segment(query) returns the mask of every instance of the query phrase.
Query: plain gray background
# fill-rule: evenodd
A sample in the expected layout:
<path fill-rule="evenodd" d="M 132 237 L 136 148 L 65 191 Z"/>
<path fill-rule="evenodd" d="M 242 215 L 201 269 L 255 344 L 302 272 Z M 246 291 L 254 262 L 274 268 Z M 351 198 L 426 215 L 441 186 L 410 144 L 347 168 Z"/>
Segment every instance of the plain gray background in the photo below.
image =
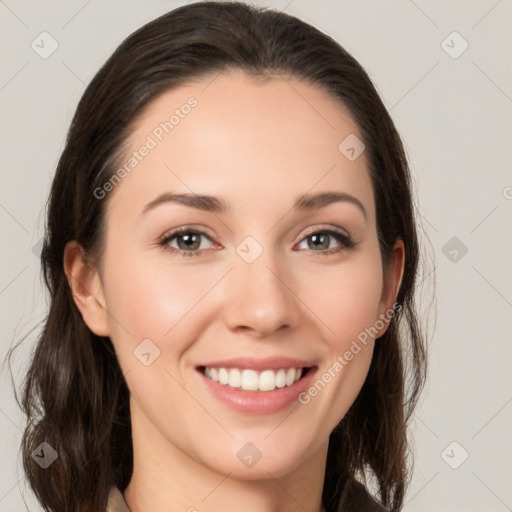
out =
<path fill-rule="evenodd" d="M 380 1 L 275 0 L 255 3 L 281 9 L 310 23 L 331 35 L 359 60 L 373 79 L 403 138 L 410 161 L 423 224 L 432 245 L 433 261 L 427 261 L 423 277 L 428 284 L 435 272 L 437 283 L 437 316 L 430 312 L 430 378 L 413 422 L 415 470 L 404 510 L 408 512 L 431 511 L 512 511 L 512 444 L 509 431 L 512 423 L 512 351 L 510 337 L 512 305 L 512 223 L 512 74 L 510 64 L 512 4 L 510 0 L 449 1 L 420 0 Z M 3 62 L 0 70 L 1 140 L 0 226 L 2 235 L 0 275 L 1 358 L 13 342 L 42 320 L 46 306 L 38 259 L 42 231 L 44 206 L 52 177 L 74 109 L 87 83 L 124 37 L 149 20 L 187 2 L 118 0 L 65 1 L 0 0 L 0 44 Z M 23 419 L 15 403 L 7 370 L 1 374 L 0 417 L 0 512 L 26 511 L 23 494 L 30 511 L 40 510 L 25 483 L 18 456 Z M 15 358 L 15 377 L 19 383 L 33 346 L 33 333 Z M 40 52 L 50 50 L 57 43 L 55 52 L 43 59 Z"/>

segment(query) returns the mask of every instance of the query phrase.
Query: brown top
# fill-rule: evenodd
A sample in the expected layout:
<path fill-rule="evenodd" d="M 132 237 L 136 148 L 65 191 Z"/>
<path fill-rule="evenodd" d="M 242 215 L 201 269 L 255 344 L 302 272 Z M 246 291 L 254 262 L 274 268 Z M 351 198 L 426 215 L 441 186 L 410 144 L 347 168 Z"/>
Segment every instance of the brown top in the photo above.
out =
<path fill-rule="evenodd" d="M 354 505 L 358 507 L 356 512 L 389 512 L 387 508 L 378 503 L 369 493 L 363 484 L 353 479 Z M 341 506 L 339 510 L 343 510 Z"/>
<path fill-rule="evenodd" d="M 106 512 L 131 512 L 126 503 L 120 490 L 116 487 L 112 486 L 110 490 L 107 506 Z"/>
<path fill-rule="evenodd" d="M 357 493 L 356 492 L 358 509 L 357 512 L 388 512 L 385 508 L 374 500 L 362 484 L 356 483 Z M 118 488 L 113 486 L 110 491 L 106 512 L 131 512 L 126 503 L 121 492 Z"/>

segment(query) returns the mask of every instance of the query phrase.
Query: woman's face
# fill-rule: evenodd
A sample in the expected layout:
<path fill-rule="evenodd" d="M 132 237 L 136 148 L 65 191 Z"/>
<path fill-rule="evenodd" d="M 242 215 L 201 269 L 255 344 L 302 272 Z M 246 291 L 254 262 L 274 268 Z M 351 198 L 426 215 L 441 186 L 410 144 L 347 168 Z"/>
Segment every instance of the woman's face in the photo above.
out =
<path fill-rule="evenodd" d="M 329 435 L 354 401 L 366 377 L 376 337 L 384 333 L 400 280 L 402 248 L 398 244 L 389 280 L 384 278 L 378 243 L 373 192 L 358 128 L 347 112 L 323 91 L 293 79 L 254 80 L 240 73 L 223 74 L 166 92 L 153 102 L 138 122 L 116 179 L 95 194 L 107 202 L 105 244 L 96 299 L 105 307 L 84 316 L 93 330 L 111 337 L 130 391 L 134 442 L 147 441 L 161 456 L 182 457 L 225 475 L 230 472 L 243 480 L 282 475 L 324 453 Z"/>

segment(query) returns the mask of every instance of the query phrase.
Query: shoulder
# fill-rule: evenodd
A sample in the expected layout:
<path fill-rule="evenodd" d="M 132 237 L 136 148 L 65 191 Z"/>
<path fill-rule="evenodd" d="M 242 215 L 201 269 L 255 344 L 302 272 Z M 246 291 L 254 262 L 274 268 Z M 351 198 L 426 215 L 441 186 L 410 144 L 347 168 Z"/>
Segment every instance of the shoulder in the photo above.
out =
<path fill-rule="evenodd" d="M 106 512 L 131 512 L 126 503 L 120 490 L 117 487 L 113 486 L 110 489 Z"/>
<path fill-rule="evenodd" d="M 374 499 L 363 485 L 359 482 L 354 480 L 352 484 L 352 493 L 354 501 L 354 505 L 357 506 L 357 510 L 363 512 L 389 512 L 389 510 L 380 504 Z"/>

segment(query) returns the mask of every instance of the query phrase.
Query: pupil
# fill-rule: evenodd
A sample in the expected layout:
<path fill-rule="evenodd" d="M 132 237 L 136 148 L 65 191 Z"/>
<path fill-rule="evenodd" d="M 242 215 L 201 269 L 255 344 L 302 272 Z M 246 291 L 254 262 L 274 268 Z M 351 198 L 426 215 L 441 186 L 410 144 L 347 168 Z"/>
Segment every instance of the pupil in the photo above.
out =
<path fill-rule="evenodd" d="M 197 243 L 197 240 L 193 240 L 194 237 L 198 238 L 197 234 L 188 234 L 186 235 L 181 235 L 181 238 L 184 242 L 184 247 L 190 249 L 190 248 L 194 249 L 196 247 L 192 247 L 193 243 Z M 180 240 L 180 238 L 177 239 Z"/>
<path fill-rule="evenodd" d="M 318 247 L 327 248 L 329 244 L 324 242 L 328 241 L 327 240 L 327 236 L 324 234 L 319 234 L 321 235 L 316 234 L 311 236 L 312 240 L 317 241 L 318 241 L 319 237 L 323 237 L 323 243 L 317 244 L 314 242 L 314 247 Z"/>

